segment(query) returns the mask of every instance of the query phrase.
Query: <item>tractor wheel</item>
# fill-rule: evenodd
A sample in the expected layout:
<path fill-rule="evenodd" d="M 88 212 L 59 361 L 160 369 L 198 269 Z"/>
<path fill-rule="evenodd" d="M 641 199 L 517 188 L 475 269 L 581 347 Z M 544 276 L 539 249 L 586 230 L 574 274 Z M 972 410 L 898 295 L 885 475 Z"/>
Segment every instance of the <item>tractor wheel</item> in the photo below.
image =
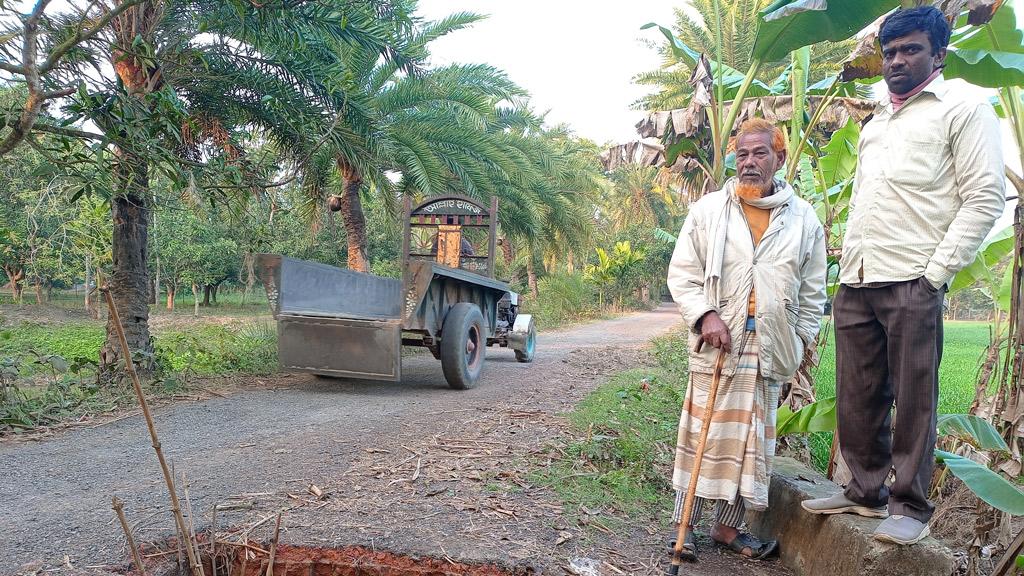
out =
<path fill-rule="evenodd" d="M 516 349 L 515 352 L 515 356 L 518 362 L 523 363 L 529 363 L 533 361 L 536 353 L 536 328 L 531 320 L 528 331 L 525 344 L 522 350 Z"/>
<path fill-rule="evenodd" d="M 479 379 L 483 367 L 486 350 L 487 340 L 484 329 L 484 320 L 479 307 L 471 303 L 461 302 L 453 306 L 448 312 L 443 322 L 440 349 L 441 362 L 444 375 L 450 387 L 456 389 L 468 389 L 474 387 Z"/>

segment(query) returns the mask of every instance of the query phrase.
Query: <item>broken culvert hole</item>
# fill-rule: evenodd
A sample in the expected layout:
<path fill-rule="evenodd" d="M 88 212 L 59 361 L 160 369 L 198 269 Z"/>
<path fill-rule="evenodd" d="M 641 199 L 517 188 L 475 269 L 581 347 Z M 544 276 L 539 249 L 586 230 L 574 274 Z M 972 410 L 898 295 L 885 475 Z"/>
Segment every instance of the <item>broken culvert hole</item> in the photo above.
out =
<path fill-rule="evenodd" d="M 455 562 L 447 559 L 415 555 L 405 555 L 357 546 L 338 548 L 326 548 L 280 545 L 276 550 L 272 575 L 277 576 L 537 576 L 542 572 L 534 567 L 524 566 L 510 568 L 491 564 L 475 564 Z M 269 556 L 240 546 L 219 546 L 214 555 L 208 548 L 202 550 L 205 576 L 264 576 L 268 574 Z M 174 566 L 161 573 L 165 576 L 183 576 L 189 572 L 185 567 Z M 146 571 L 151 574 L 160 572 Z"/>

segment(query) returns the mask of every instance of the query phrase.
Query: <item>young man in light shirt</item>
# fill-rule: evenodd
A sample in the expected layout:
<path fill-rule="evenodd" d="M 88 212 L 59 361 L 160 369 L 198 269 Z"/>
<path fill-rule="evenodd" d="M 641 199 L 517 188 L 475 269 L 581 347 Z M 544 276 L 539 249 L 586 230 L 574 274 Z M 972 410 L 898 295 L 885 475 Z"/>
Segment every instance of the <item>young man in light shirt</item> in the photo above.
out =
<path fill-rule="evenodd" d="M 942 349 L 942 307 L 945 291 L 956 273 L 972 262 L 979 247 L 1004 209 L 1004 171 L 999 122 L 989 103 L 969 101 L 940 79 L 951 28 L 939 9 L 930 6 L 896 11 L 883 22 L 879 35 L 883 58 L 883 75 L 889 91 L 861 133 L 859 157 L 841 263 L 840 286 L 833 305 L 836 335 L 838 432 L 842 454 L 853 477 L 842 494 L 803 502 L 804 509 L 819 514 L 852 513 L 885 519 L 874 532 L 877 540 L 910 545 L 926 537 L 933 507 L 927 498 L 934 462 L 939 365 Z M 893 402 L 896 406 L 895 433 L 891 433 Z M 895 480 L 890 487 L 885 483 L 894 468 Z"/>

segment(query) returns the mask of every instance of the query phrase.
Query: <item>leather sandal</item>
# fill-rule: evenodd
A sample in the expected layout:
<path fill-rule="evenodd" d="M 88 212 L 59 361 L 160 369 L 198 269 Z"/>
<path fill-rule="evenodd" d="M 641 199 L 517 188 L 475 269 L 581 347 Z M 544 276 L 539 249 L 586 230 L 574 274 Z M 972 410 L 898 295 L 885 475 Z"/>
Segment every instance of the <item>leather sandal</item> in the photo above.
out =
<path fill-rule="evenodd" d="M 689 562 L 697 562 L 698 558 L 697 555 L 698 549 L 693 531 L 688 531 L 680 555 L 683 560 Z M 668 543 L 669 550 L 668 552 L 670 557 L 674 554 L 676 538 L 672 537 Z"/>
<path fill-rule="evenodd" d="M 778 547 L 778 543 L 775 539 L 763 542 L 749 533 L 741 532 L 731 542 L 726 543 L 715 541 L 716 545 L 723 547 L 745 558 L 760 560 L 766 559 L 776 551 Z M 743 553 L 747 548 L 751 551 L 750 555 Z"/>

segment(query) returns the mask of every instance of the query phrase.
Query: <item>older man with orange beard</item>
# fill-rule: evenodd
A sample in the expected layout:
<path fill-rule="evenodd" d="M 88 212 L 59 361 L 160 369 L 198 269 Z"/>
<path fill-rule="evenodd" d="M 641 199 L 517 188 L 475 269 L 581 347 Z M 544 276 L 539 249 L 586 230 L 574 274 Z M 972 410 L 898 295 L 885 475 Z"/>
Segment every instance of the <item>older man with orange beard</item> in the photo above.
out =
<path fill-rule="evenodd" d="M 713 541 L 738 554 L 757 559 L 767 558 L 777 547 L 776 541 L 763 542 L 741 529 L 746 509 L 763 510 L 768 507 L 768 485 L 775 445 L 775 425 L 780 387 L 796 373 L 807 347 L 815 343 L 825 300 L 826 259 L 823 229 L 811 205 L 797 196 L 790 185 L 774 176 L 785 165 L 786 149 L 782 131 L 764 119 L 752 119 L 742 125 L 736 138 L 737 177 L 727 181 L 723 189 L 706 195 L 693 205 L 678 238 L 668 274 L 668 285 L 690 331 L 690 360 L 690 376 L 679 425 L 673 480 L 677 493 L 675 519 L 679 523 L 703 420 L 712 418 L 696 489 L 696 499 L 683 556 L 695 561 L 697 550 L 692 530 L 706 501 L 716 501 L 716 522 L 710 533 Z M 706 406 L 717 354 L 726 354 L 716 405 Z"/>

